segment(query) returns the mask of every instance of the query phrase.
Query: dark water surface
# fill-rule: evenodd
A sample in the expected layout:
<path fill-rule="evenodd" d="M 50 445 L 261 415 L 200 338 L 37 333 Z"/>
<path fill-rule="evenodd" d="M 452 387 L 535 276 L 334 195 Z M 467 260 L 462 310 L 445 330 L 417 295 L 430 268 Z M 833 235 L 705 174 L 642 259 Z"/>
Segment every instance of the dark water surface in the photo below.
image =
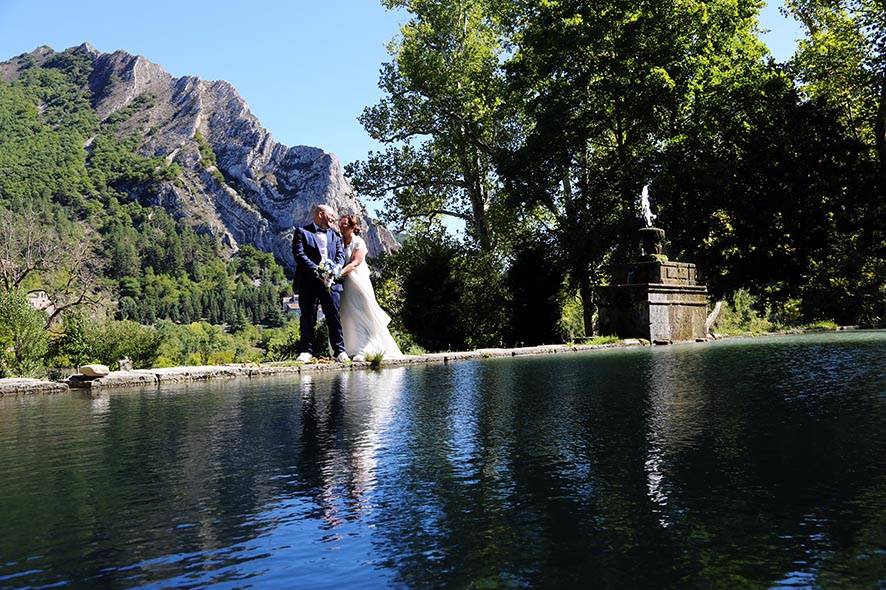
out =
<path fill-rule="evenodd" d="M 502 360 L 306 377 L 205 384 L 159 390 L 109 392 L 93 400 L 82 394 L 0 400 L 0 587 L 170 587 L 343 588 L 404 587 L 723 588 L 780 586 L 858 588 L 886 584 L 886 331 L 728 341 L 712 344 Z"/>

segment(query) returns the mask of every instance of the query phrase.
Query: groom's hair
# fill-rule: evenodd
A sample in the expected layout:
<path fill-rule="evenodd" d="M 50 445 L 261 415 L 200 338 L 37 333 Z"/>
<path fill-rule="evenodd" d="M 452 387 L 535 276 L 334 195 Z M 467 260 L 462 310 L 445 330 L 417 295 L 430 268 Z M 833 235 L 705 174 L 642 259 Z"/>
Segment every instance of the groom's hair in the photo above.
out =
<path fill-rule="evenodd" d="M 321 203 L 316 203 L 311 206 L 310 212 L 312 220 L 320 210 L 325 210 L 334 216 L 335 212 L 333 208 L 327 204 Z"/>

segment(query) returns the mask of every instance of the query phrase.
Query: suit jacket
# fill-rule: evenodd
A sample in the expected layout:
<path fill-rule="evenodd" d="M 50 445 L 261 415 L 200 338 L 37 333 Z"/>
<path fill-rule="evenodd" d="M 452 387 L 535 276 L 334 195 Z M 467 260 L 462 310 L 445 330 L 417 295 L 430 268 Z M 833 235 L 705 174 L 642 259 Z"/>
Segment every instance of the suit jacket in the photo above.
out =
<path fill-rule="evenodd" d="M 304 226 L 296 228 L 293 237 L 293 254 L 296 266 L 295 273 L 296 288 L 301 288 L 312 286 L 319 288 L 323 285 L 317 277 L 316 270 L 318 265 L 322 259 L 321 253 L 314 232 L 314 224 L 310 223 Z M 331 229 L 326 229 L 327 241 L 327 258 L 340 267 L 345 265 L 345 254 L 342 241 L 338 233 Z M 331 289 L 335 291 L 341 291 L 343 287 L 340 283 L 335 283 Z"/>

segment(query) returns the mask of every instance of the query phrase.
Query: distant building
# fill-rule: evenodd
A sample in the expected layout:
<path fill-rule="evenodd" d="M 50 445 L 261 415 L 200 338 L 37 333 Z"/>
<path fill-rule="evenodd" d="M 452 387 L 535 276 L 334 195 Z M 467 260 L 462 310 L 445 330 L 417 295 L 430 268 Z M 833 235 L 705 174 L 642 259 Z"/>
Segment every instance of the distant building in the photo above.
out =
<path fill-rule="evenodd" d="M 282 298 L 281 304 L 283 313 L 288 316 L 300 317 L 301 311 L 299 305 L 299 299 L 297 294 Z M 322 320 L 325 317 L 322 310 L 318 304 L 317 315 L 318 320 Z"/>
<path fill-rule="evenodd" d="M 45 291 L 39 290 L 41 291 L 34 291 L 27 294 L 28 303 L 35 309 L 40 311 L 44 311 L 49 315 L 55 312 L 55 308 L 51 300 Z"/>
<path fill-rule="evenodd" d="M 300 316 L 300 310 L 298 300 L 298 295 L 297 294 L 282 298 L 282 310 L 285 315 L 293 315 L 297 317 Z"/>

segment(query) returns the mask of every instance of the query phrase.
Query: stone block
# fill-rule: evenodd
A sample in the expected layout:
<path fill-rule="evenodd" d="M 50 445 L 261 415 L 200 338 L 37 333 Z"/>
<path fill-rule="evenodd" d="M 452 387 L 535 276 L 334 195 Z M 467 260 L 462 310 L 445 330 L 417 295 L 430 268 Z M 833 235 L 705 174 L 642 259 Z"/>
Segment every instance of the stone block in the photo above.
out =
<path fill-rule="evenodd" d="M 105 377 L 110 373 L 110 369 L 106 365 L 98 364 L 90 364 L 90 365 L 79 366 L 79 373 L 87 377 L 94 378 Z"/>
<path fill-rule="evenodd" d="M 600 333 L 615 334 L 622 338 L 641 338 L 652 341 L 665 342 L 694 341 L 705 336 L 705 322 L 707 315 L 707 290 L 704 286 L 658 283 L 649 284 L 617 285 L 598 289 Z M 689 268 L 683 268 L 688 277 Z M 680 269 L 675 267 L 678 274 Z"/>

